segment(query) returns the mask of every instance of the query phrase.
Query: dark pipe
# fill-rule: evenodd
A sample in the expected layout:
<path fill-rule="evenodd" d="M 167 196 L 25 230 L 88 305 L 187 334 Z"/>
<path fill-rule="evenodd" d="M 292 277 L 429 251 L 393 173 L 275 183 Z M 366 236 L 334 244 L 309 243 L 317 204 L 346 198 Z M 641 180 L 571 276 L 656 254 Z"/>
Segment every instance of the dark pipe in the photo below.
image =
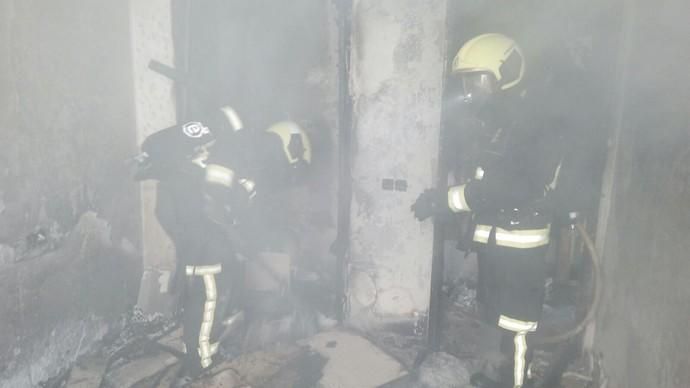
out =
<path fill-rule="evenodd" d="M 431 285 L 429 311 L 427 345 L 431 351 L 436 351 L 440 350 L 442 329 L 442 301 L 443 275 L 445 270 L 444 255 L 444 225 L 442 220 L 434 219 L 434 234 L 431 275 Z M 438 161 L 437 170 L 436 183 L 435 187 L 442 189 L 447 186 L 448 174 L 449 168 L 446 162 L 445 151 L 443 146 L 444 142 L 444 119 L 442 122 L 439 137 Z M 445 117 L 446 104 L 442 104 L 441 118 Z M 449 20 L 446 20 L 446 30 L 449 30 Z M 443 81 L 446 79 L 444 66 L 444 72 Z M 445 98 L 445 82 L 443 93 Z M 452 47 L 447 42 L 446 47 Z M 451 6 L 449 1 L 447 8 Z M 446 14 L 450 14 L 448 8 Z"/>
<path fill-rule="evenodd" d="M 337 12 L 338 32 L 338 151 L 339 155 L 338 166 L 338 184 L 337 237 L 331 248 L 332 253 L 336 256 L 336 304 L 335 309 L 338 320 L 342 323 L 346 314 L 345 277 L 347 273 L 346 269 L 349 252 L 350 215 L 351 203 L 351 149 L 352 117 L 352 100 L 349 88 L 350 53 L 351 43 L 352 0 L 334 0 Z"/>

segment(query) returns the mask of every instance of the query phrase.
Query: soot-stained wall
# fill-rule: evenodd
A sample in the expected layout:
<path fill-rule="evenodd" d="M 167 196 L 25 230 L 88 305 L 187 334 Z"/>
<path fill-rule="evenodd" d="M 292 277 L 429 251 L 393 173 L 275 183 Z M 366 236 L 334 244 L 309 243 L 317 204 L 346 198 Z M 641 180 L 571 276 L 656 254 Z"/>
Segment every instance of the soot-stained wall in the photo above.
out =
<path fill-rule="evenodd" d="M 362 1 L 354 1 L 350 83 L 354 107 L 354 122 L 352 151 L 352 198 L 349 270 L 347 291 L 350 323 L 359 328 L 376 327 L 391 321 L 419 321 L 421 328 L 429 306 L 433 233 L 431 222 L 419 223 L 413 218 L 410 207 L 419 193 L 434 184 L 441 113 L 442 82 L 445 62 L 445 24 L 446 2 L 441 0 L 415 1 Z"/>
<path fill-rule="evenodd" d="M 603 354 L 602 363 L 611 388 L 663 387 L 690 387 L 690 337 L 687 330 L 690 317 L 690 288 L 687 283 L 690 273 L 688 259 L 690 222 L 690 124 L 687 62 L 690 58 L 690 35 L 686 17 L 690 11 L 689 3 L 678 1 L 656 3 L 631 0 L 628 5 L 626 31 L 621 44 L 625 51 L 619 72 L 621 76 L 618 152 L 613 155 L 615 163 L 611 209 L 606 227 L 603 271 L 605 292 L 601 312 L 597 322 L 594 348 Z"/>
<path fill-rule="evenodd" d="M 125 160 L 135 153 L 135 138 L 127 3 L 120 2 L 74 0 L 55 2 L 1 0 L 0 5 L 0 386 L 30 387 L 51 376 L 90 348 L 105 332 L 107 325 L 135 301 L 138 285 L 139 216 L 136 186 L 130 179 Z"/>

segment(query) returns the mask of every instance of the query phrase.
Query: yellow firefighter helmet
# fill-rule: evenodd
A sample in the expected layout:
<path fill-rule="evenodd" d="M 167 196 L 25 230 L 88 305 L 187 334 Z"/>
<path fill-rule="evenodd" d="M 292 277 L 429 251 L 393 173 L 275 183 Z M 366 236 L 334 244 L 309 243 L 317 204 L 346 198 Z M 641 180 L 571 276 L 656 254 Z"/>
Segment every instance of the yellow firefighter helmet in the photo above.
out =
<path fill-rule="evenodd" d="M 466 92 L 471 93 L 472 89 L 479 88 L 486 91 L 507 90 L 515 87 L 522 81 L 525 71 L 525 62 L 523 54 L 520 48 L 514 40 L 502 34 L 496 33 L 486 33 L 478 36 L 465 43 L 458 52 L 453 61 L 451 71 L 453 77 L 462 77 Z"/>
<path fill-rule="evenodd" d="M 280 137 L 286 157 L 291 165 L 299 163 L 301 161 L 310 164 L 312 159 L 312 150 L 310 140 L 305 131 L 297 124 L 291 121 L 283 121 L 272 125 L 271 127 L 267 129 L 267 132 L 275 134 Z"/>

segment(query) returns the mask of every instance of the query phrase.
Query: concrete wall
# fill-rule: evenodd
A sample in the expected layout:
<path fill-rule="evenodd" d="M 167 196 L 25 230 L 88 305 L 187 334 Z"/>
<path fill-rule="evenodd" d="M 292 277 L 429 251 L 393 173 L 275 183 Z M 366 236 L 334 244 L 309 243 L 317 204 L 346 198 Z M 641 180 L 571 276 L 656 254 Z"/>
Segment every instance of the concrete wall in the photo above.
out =
<path fill-rule="evenodd" d="M 622 45 L 628 53 L 621 59 L 624 65 L 619 70 L 624 77 L 621 85 L 618 148 L 614 159 L 615 165 L 611 209 L 605 231 L 604 270 L 606 291 L 602 310 L 596 326 L 595 349 L 603 353 L 603 365 L 609 378 L 608 388 L 633 388 L 644 387 L 673 388 L 690 386 L 690 336 L 688 332 L 690 317 L 690 266 L 688 262 L 690 221 L 690 101 L 688 62 L 690 58 L 690 29 L 685 19 L 690 12 L 690 4 L 680 1 L 652 2 L 630 1 L 628 29 Z"/>
<path fill-rule="evenodd" d="M 30 387 L 51 376 L 82 353 L 102 336 L 109 323 L 134 302 L 138 287 L 139 213 L 137 192 L 124 162 L 135 150 L 128 16 L 127 3 L 89 0 L 37 1 L 1 0 L 0 9 L 0 387 Z M 45 238 L 27 248 L 27 238 L 40 227 Z"/>
<path fill-rule="evenodd" d="M 354 0 L 352 48 L 351 87 L 354 105 L 353 162 L 352 168 L 353 188 L 349 279 L 348 283 L 349 323 L 360 328 L 375 327 L 390 321 L 413 321 L 426 315 L 429 302 L 433 231 L 431 222 L 419 223 L 413 218 L 410 207 L 420 192 L 434 184 L 441 113 L 441 99 L 445 57 L 445 20 L 446 2 L 442 0 L 392 0 L 380 1 Z M 406 181 L 405 191 L 382 190 L 383 179 Z"/>

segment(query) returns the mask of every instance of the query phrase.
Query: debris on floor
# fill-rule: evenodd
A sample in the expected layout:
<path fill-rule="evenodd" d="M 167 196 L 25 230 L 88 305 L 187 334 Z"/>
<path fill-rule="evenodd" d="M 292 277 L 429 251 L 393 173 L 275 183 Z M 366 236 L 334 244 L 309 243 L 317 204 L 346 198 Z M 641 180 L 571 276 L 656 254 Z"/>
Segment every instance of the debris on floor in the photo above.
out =
<path fill-rule="evenodd" d="M 106 369 L 107 361 L 102 357 L 86 357 L 77 361 L 77 363 L 72 367 L 69 378 L 66 385 L 67 388 L 88 388 L 99 387 L 101 381 Z"/>
<path fill-rule="evenodd" d="M 265 388 L 302 387 L 309 388 L 316 387 L 323 376 L 323 370 L 326 363 L 326 359 L 318 353 L 306 347 L 301 349 L 302 351 L 289 359 L 282 366 L 279 371 L 262 384 L 256 384 L 252 386 Z"/>
<path fill-rule="evenodd" d="M 444 288 L 441 351 L 436 353 L 429 353 L 423 336 L 406 326 L 394 327 L 365 336 L 333 327 L 335 322 L 316 310 L 299 303 L 291 304 L 288 312 L 272 316 L 255 316 L 244 328 L 225 340 L 221 347 L 220 360 L 196 380 L 185 386 L 192 388 L 469 388 L 470 375 L 482 368 L 481 356 L 497 346 L 486 342 L 486 327 L 478 319 L 474 288 L 462 281 Z M 81 359 L 52 381 L 62 383 L 45 386 L 52 388 L 152 388 L 168 388 L 174 386 L 180 368 L 179 359 L 183 353 L 182 330 L 172 319 L 164 319 L 160 316 L 145 316 L 137 309 L 123 319 L 120 327 L 107 335 L 97 353 Z M 545 307 L 544 326 L 555 332 L 571 327 L 575 315 L 572 306 Z M 592 381 L 582 363 L 569 365 L 558 388 L 588 388 Z M 554 347 L 535 351 L 534 371 L 537 378 L 546 374 L 555 354 Z"/>
<path fill-rule="evenodd" d="M 343 331 L 332 331 L 319 334 L 307 341 L 310 347 L 327 359 L 322 378 L 319 382 L 321 387 L 328 388 L 375 388 L 405 376 L 407 372 L 403 365 L 379 348 L 363 337 L 355 334 Z"/>
<path fill-rule="evenodd" d="M 326 361 L 323 357 L 306 346 L 286 345 L 280 345 L 264 350 L 242 355 L 232 360 L 221 361 L 205 372 L 195 381 L 189 383 L 184 387 L 193 388 L 283 388 L 287 387 L 304 388 L 315 387 L 322 376 L 321 372 Z M 175 381 L 178 367 L 163 369 L 163 374 L 144 380 L 133 386 L 133 388 L 149 388 L 153 387 L 168 388 Z"/>
<path fill-rule="evenodd" d="M 53 380 L 46 382 L 43 386 L 53 388 L 129 387 L 158 374 L 177 363 L 177 358 L 172 353 L 179 352 L 181 341 L 179 337 L 181 333 L 173 321 L 159 316 L 145 316 L 139 309 L 135 309 L 128 314 L 123 316 L 119 324 L 111 328 L 101 342 L 96 352 L 79 358 L 64 374 L 64 384 Z"/>
<path fill-rule="evenodd" d="M 313 336 L 318 332 L 320 327 L 319 318 L 317 314 L 306 306 L 294 302 L 294 307 L 285 314 L 275 317 L 259 317 L 253 320 L 247 329 L 242 347 L 242 353 L 252 352 L 263 349 L 272 344 L 279 343 L 288 343 Z"/>
<path fill-rule="evenodd" d="M 561 388 L 588 388 L 592 386 L 592 379 L 587 376 L 572 372 L 566 372 L 563 376 L 561 382 Z"/>
<path fill-rule="evenodd" d="M 470 381 L 470 367 L 463 361 L 447 353 L 440 352 L 426 355 L 424 360 L 418 368 L 405 377 L 384 385 L 380 388 L 471 388 Z"/>
<path fill-rule="evenodd" d="M 207 378 L 192 383 L 189 388 L 229 388 L 252 387 L 249 385 L 242 383 L 242 377 L 234 369 L 228 368 L 226 369 L 221 369 L 213 375 Z M 161 384 L 160 387 L 168 387 L 168 385 Z"/>
<path fill-rule="evenodd" d="M 378 330 L 368 335 L 368 339 L 380 348 L 393 357 L 408 369 L 412 369 L 416 367 L 419 360 L 420 354 L 427 352 L 426 341 L 424 337 L 410 334 L 400 330 L 392 330 Z"/>
<path fill-rule="evenodd" d="M 478 316 L 476 301 L 476 290 L 465 282 L 461 280 L 444 288 L 442 303 L 443 308 L 442 329 L 442 339 L 441 350 L 455 356 L 464 361 L 476 361 L 477 355 L 483 352 L 487 345 L 482 339 L 483 335 L 483 325 Z"/>
<path fill-rule="evenodd" d="M 304 311 L 296 311 L 279 319 L 251 322 L 244 334 L 228 341 L 228 346 L 237 348 L 223 353 L 228 357 L 223 357 L 197 380 L 187 385 L 191 388 L 284 388 L 288 387 L 303 388 L 319 387 L 328 388 L 374 388 L 405 375 L 407 368 L 362 336 L 342 331 L 331 331 L 314 335 L 318 330 L 331 325 L 319 325 L 319 315 Z M 97 352 L 79 359 L 72 368 L 56 378 L 63 383 L 49 387 L 86 388 L 130 388 L 171 387 L 176 382 L 179 369 L 179 357 L 183 352 L 182 329 L 171 321 L 158 316 L 146 317 L 136 310 L 124 318 L 120 327 L 107 335 Z M 247 338 L 253 339 L 252 346 L 247 346 Z"/>
<path fill-rule="evenodd" d="M 138 358 L 132 362 L 123 365 L 107 374 L 104 383 L 105 387 L 111 388 L 128 387 L 133 387 L 145 380 L 156 376 L 165 370 L 177 363 L 178 359 L 174 356 L 164 352 L 159 353 L 144 357 Z"/>
<path fill-rule="evenodd" d="M 427 357 L 420 367 L 418 373 L 418 381 L 423 388 L 461 388 L 470 387 L 470 374 L 467 364 L 459 359 L 447 353 L 433 353 Z"/>

